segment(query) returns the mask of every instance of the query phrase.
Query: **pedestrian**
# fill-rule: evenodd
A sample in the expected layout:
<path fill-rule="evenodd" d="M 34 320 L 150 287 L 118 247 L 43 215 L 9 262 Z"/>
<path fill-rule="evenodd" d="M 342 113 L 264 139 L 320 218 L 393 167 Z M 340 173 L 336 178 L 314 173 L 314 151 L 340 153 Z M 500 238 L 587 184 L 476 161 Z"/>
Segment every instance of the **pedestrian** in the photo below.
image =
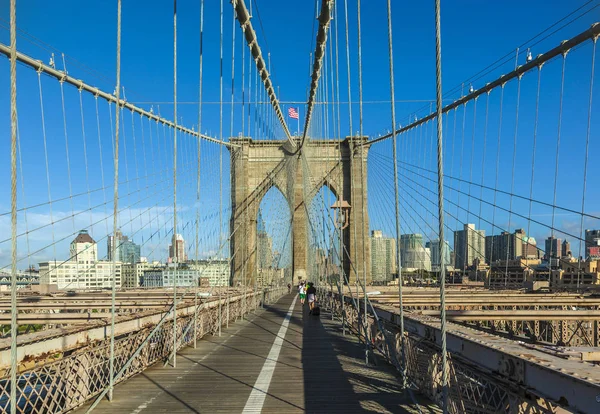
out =
<path fill-rule="evenodd" d="M 308 285 L 308 289 L 306 290 L 309 306 L 309 310 L 310 308 L 309 314 L 312 314 L 313 309 L 315 305 L 316 297 L 316 289 L 313 283 L 309 283 Z"/>
<path fill-rule="evenodd" d="M 299 286 L 299 295 L 302 306 L 305 303 L 306 293 L 305 285 L 302 282 Z"/>
<path fill-rule="evenodd" d="M 288 290 L 288 294 L 291 293 L 291 283 L 289 283 L 287 284 Z"/>

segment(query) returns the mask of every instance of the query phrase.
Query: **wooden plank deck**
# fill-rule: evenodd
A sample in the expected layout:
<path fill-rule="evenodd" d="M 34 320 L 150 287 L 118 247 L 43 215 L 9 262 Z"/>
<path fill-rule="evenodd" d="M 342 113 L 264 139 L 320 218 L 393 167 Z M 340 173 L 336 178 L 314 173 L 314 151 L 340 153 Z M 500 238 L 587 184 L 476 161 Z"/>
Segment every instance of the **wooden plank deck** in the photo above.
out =
<path fill-rule="evenodd" d="M 339 321 L 332 321 L 329 314 L 322 312 L 321 317 L 310 316 L 307 309 L 302 309 L 299 300 L 291 310 L 294 295 L 287 295 L 280 300 L 222 331 L 222 337 L 208 336 L 198 342 L 198 348 L 185 348 L 178 356 L 176 368 L 159 364 L 115 387 L 113 402 L 103 401 L 95 408 L 94 413 L 234 413 L 249 412 L 278 413 L 407 413 L 420 412 L 409 395 L 402 392 L 394 368 L 382 362 L 376 367 L 366 367 L 364 363 L 364 348 L 352 335 L 342 336 Z M 262 404 L 250 406 L 246 405 L 262 370 L 262 380 L 269 372 L 272 376 L 266 395 L 260 390 L 254 391 L 254 396 L 265 397 Z M 274 342 L 289 311 L 291 315 L 276 361 L 267 361 Z M 438 412 L 417 395 L 422 412 Z M 76 412 L 85 413 L 86 405 Z"/>

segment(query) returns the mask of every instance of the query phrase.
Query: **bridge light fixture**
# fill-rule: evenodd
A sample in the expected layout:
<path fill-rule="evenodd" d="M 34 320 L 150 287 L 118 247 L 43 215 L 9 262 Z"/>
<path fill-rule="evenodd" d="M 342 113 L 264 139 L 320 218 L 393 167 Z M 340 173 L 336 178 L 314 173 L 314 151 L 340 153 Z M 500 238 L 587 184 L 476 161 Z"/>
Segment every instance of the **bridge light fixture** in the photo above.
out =
<path fill-rule="evenodd" d="M 342 229 L 348 228 L 349 222 L 349 211 L 351 207 L 349 203 L 341 198 L 341 196 L 330 208 L 334 210 L 334 220 L 337 225 Z"/>
<path fill-rule="evenodd" d="M 532 55 L 530 49 L 527 50 L 526 61 L 529 62 L 533 60 Z"/>

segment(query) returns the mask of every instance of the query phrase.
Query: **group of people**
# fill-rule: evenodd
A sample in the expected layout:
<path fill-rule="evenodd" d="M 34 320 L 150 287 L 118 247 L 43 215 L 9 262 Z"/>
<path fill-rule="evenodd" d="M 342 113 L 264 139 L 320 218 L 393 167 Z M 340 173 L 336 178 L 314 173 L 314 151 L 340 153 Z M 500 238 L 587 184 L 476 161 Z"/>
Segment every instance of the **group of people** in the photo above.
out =
<path fill-rule="evenodd" d="M 301 281 L 298 287 L 298 290 L 300 298 L 301 304 L 304 305 L 305 301 L 308 300 L 309 310 L 309 314 L 312 314 L 314 309 L 316 305 L 316 288 L 312 282 Z"/>
<path fill-rule="evenodd" d="M 312 282 L 301 281 L 298 286 L 298 290 L 300 299 L 302 306 L 308 299 L 309 309 L 309 314 L 311 314 L 315 311 L 316 303 L 316 288 Z M 292 284 L 288 283 L 288 293 L 291 293 Z M 316 315 L 319 313 L 317 308 Z"/>

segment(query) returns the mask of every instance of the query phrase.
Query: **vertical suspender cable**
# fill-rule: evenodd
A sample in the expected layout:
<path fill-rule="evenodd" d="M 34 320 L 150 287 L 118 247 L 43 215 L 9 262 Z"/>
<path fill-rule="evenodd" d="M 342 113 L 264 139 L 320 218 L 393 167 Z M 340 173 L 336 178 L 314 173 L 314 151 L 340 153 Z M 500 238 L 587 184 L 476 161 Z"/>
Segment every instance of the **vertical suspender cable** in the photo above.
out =
<path fill-rule="evenodd" d="M 242 283 L 243 287 L 242 306 L 240 314 L 241 318 L 244 319 L 247 301 L 246 298 L 247 291 L 246 286 L 246 273 L 247 233 L 247 207 L 244 211 L 243 227 L 244 231 L 243 238 L 243 245 L 241 262 L 242 264 Z M 245 46 L 243 42 L 243 35 L 240 43 L 242 51 L 242 77 L 241 81 L 242 89 L 242 109 L 241 113 L 242 127 L 241 129 L 242 133 L 242 137 L 245 137 L 245 119 L 246 115 L 245 110 L 245 83 L 244 83 L 246 74 L 245 67 Z M 249 111 L 248 113 L 248 123 L 249 121 Z M 248 57 L 251 58 L 251 53 Z M 250 75 L 247 76 L 250 80 Z M 249 66 L 249 72 L 251 70 Z"/>
<path fill-rule="evenodd" d="M 357 15 L 358 51 L 358 71 L 359 93 L 359 123 L 360 135 L 359 139 L 361 140 L 360 147 L 360 160 L 361 182 L 361 229 L 363 274 L 364 306 L 363 313 L 365 336 L 365 363 L 368 363 L 369 346 L 367 324 L 367 293 L 366 289 L 367 281 L 366 250 L 365 215 L 366 192 L 364 179 L 365 175 L 364 168 L 365 161 L 364 157 L 363 134 L 363 108 L 362 103 L 363 99 L 362 82 L 362 61 L 361 18 L 360 12 L 361 8 L 361 0 L 357 1 Z"/>
<path fill-rule="evenodd" d="M 338 30 L 339 24 L 337 23 L 338 19 L 338 7 L 336 3 L 334 22 L 336 28 L 335 33 L 335 49 L 336 91 L 337 117 L 337 124 L 339 144 L 340 160 L 339 185 L 340 185 L 339 196 L 340 204 L 343 199 L 344 187 L 342 178 L 343 164 L 341 127 L 340 104 L 339 66 L 339 43 Z M 339 215 L 340 239 L 340 267 L 342 279 L 339 282 L 340 292 L 342 333 L 345 337 L 346 332 L 345 309 L 345 305 L 344 290 L 347 283 L 347 275 L 344 268 L 345 247 L 344 243 L 343 224 L 341 216 L 341 207 L 338 211 Z"/>
<path fill-rule="evenodd" d="M 219 129 L 219 136 L 221 143 L 219 147 L 219 224 L 218 234 L 220 246 L 222 239 L 222 209 L 223 201 L 222 192 L 223 182 L 222 178 L 223 160 L 222 146 L 223 140 L 223 10 L 224 6 L 223 4 L 224 0 L 221 0 L 220 5 L 220 106 Z M 219 325 L 218 330 L 219 336 L 221 336 L 222 314 L 221 293 L 220 289 L 219 296 Z"/>
<path fill-rule="evenodd" d="M 438 208 L 440 253 L 440 296 L 442 356 L 442 406 L 444 414 L 448 413 L 448 378 L 449 374 L 447 356 L 446 331 L 445 279 L 444 249 L 445 249 L 444 233 L 443 180 L 444 176 L 443 171 L 443 152 L 442 129 L 442 87 L 441 46 L 440 0 L 435 0 L 436 69 L 436 101 L 437 123 L 437 145 L 438 179 Z"/>
<path fill-rule="evenodd" d="M 389 58 L 390 82 L 391 108 L 392 134 L 392 147 L 394 163 L 393 169 L 394 175 L 395 214 L 396 234 L 396 257 L 398 273 L 398 287 L 401 341 L 401 354 L 402 364 L 401 368 L 402 382 L 403 387 L 406 387 L 407 382 L 406 373 L 406 360 L 405 345 L 404 326 L 403 297 L 402 293 L 403 288 L 401 266 L 400 243 L 400 221 L 399 198 L 398 166 L 397 153 L 396 121 L 395 102 L 395 89 L 394 74 L 393 51 L 392 19 L 391 0 L 387 0 L 388 36 Z"/>
<path fill-rule="evenodd" d="M 345 26 L 346 48 L 347 79 L 348 89 L 349 126 L 349 146 L 350 168 L 350 189 L 351 205 L 355 205 L 355 200 L 354 165 L 354 147 L 355 147 L 353 135 L 351 87 L 350 45 L 349 42 L 348 17 L 348 13 L 347 0 L 344 1 L 345 13 Z M 357 256 L 357 231 L 356 214 L 353 209 L 351 218 L 353 229 L 353 235 L 351 243 L 354 251 L 354 260 Z M 356 267 L 352 266 L 351 267 L 354 271 L 355 278 L 357 299 L 358 299 L 358 273 Z M 358 305 L 357 310 L 360 315 L 360 307 Z M 357 327 L 360 330 L 360 322 Z M 360 332 L 359 330 L 358 335 L 360 338 Z"/>
<path fill-rule="evenodd" d="M 120 118 L 119 113 L 120 91 L 121 38 L 121 0 L 117 0 L 117 28 L 116 83 L 115 93 L 116 101 L 115 111 L 116 117 L 115 121 L 114 162 L 114 183 L 113 206 L 113 240 L 115 240 L 118 228 L 118 183 L 119 161 L 119 129 Z M 114 384 L 114 376 L 115 370 L 114 363 L 115 329 L 116 273 L 116 242 L 112 242 L 112 271 L 113 275 L 112 279 L 111 296 L 111 333 L 110 337 L 109 382 L 109 400 L 112 401 Z"/>
<path fill-rule="evenodd" d="M 198 133 L 200 134 L 202 130 L 202 113 L 203 59 L 203 37 L 204 15 L 204 0 L 201 0 L 200 5 L 200 40 L 199 75 L 199 97 L 198 120 Z M 196 244 L 195 249 L 196 269 L 198 269 L 199 257 L 199 224 L 200 214 L 199 210 L 200 202 L 200 196 L 201 149 L 202 139 L 197 139 L 197 178 L 196 223 Z M 198 292 L 199 280 L 197 280 L 196 285 L 194 323 L 194 349 L 197 345 L 197 328 L 198 306 Z"/>
<path fill-rule="evenodd" d="M 551 234 L 551 238 L 550 253 L 546 252 L 550 260 L 549 268 L 552 269 L 552 259 L 560 257 L 560 246 L 554 236 L 555 230 L 555 216 L 556 210 L 557 188 L 559 165 L 560 146 L 561 140 L 562 122 L 564 95 L 565 72 L 567 51 L 562 53 L 562 62 L 561 79 L 559 103 L 559 108 L 558 119 L 555 169 L 553 189 L 554 193 L 552 207 Z M 556 243 L 556 253 L 554 256 L 554 246 Z"/>
<path fill-rule="evenodd" d="M 591 127 L 592 113 L 593 91 L 594 82 L 595 62 L 597 38 L 596 36 L 593 40 L 593 45 L 591 65 L 590 88 L 590 92 L 588 108 L 588 117 L 587 122 L 585 154 L 583 177 L 582 204 L 580 223 L 580 236 L 578 260 L 579 265 L 578 274 L 578 286 L 581 272 L 581 248 L 582 240 L 585 240 L 583 232 L 585 205 L 585 194 L 587 186 L 587 176 L 589 152 L 589 146 Z M 583 241 L 584 247 L 584 254 L 586 254 L 586 247 L 585 241 Z"/>
<path fill-rule="evenodd" d="M 177 48 L 177 27 L 176 0 L 174 0 L 174 24 L 173 29 L 174 33 L 173 54 L 173 59 L 174 75 L 173 79 L 174 91 L 174 115 L 173 146 L 174 151 L 173 158 L 173 201 L 174 205 L 173 220 L 173 233 L 174 259 L 175 264 L 173 278 L 173 298 L 174 302 L 173 313 L 173 348 L 172 353 L 173 367 L 176 367 L 177 337 L 177 275 L 179 259 L 179 250 L 177 246 Z"/>
<path fill-rule="evenodd" d="M 534 121 L 533 139 L 532 148 L 532 171 L 530 183 L 528 222 L 527 235 L 530 236 L 531 218 L 532 212 L 533 196 L 534 182 L 535 170 L 536 150 L 539 115 L 540 98 L 541 80 L 541 74 L 542 66 L 538 66 L 538 71 L 536 93 L 536 99 Z M 528 255 L 531 244 L 528 237 L 526 255 Z M 482 184 L 481 195 L 483 192 L 483 186 Z M 481 206 L 479 215 L 481 216 Z M 480 194 L 480 198 L 483 199 L 483 198 Z M 483 178 L 482 183 L 483 185 Z"/>
<path fill-rule="evenodd" d="M 245 86 L 244 82 L 245 78 L 245 46 L 243 42 L 243 35 L 240 44 L 242 52 L 241 61 L 241 84 L 242 100 L 241 121 L 242 125 L 241 126 L 242 137 L 244 137 L 245 127 Z"/>
<path fill-rule="evenodd" d="M 234 101 L 235 71 L 235 37 L 236 27 L 235 29 L 236 15 L 235 6 L 236 0 L 233 0 L 232 27 L 232 34 L 231 75 L 231 101 L 230 124 L 230 140 L 233 136 L 234 132 Z M 230 309 L 230 295 L 231 277 L 228 284 L 227 295 L 226 318 L 226 326 L 229 327 Z M 230 268 L 231 268 L 233 257 L 232 255 L 229 259 Z"/>
<path fill-rule="evenodd" d="M 519 113 L 521 89 L 521 82 L 522 76 L 519 76 L 517 82 L 516 112 L 515 117 L 515 126 L 513 142 L 512 172 L 511 175 L 511 185 L 509 207 L 508 232 L 510 235 L 511 231 L 512 212 L 513 202 L 516 157 L 517 153 L 517 144 L 519 121 Z M 508 267 L 510 244 L 506 250 L 505 283 L 505 288 L 509 282 L 508 277 Z M 516 243 L 522 243 L 522 240 L 515 235 L 513 250 L 513 256 L 517 255 Z"/>
<path fill-rule="evenodd" d="M 16 64 L 17 60 L 16 41 L 16 0 L 11 0 L 10 5 L 10 42 L 11 46 L 10 61 L 10 79 L 11 131 L 11 379 L 10 396 L 11 414 L 16 414 L 17 410 L 17 336 L 18 332 L 17 317 L 17 112 L 16 89 Z"/>

